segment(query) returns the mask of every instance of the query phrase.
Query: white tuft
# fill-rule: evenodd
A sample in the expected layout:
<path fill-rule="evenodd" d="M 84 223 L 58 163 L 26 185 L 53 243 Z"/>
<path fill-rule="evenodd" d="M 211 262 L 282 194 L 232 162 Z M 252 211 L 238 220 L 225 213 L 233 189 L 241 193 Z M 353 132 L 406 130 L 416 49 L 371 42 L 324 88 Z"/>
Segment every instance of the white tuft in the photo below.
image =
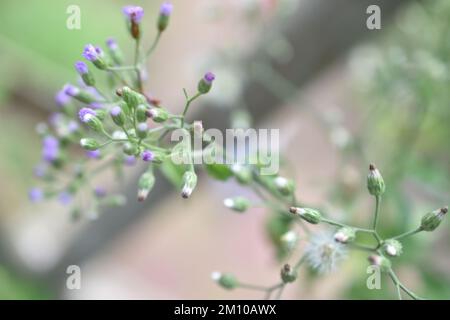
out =
<path fill-rule="evenodd" d="M 333 234 L 327 233 L 319 233 L 312 236 L 310 242 L 305 249 L 305 255 L 307 263 L 315 270 L 319 273 L 322 274 L 328 273 L 336 269 L 337 265 L 341 261 L 346 257 L 347 253 L 344 245 L 340 243 L 335 241 Z"/>
<path fill-rule="evenodd" d="M 225 207 L 229 208 L 233 208 L 234 204 L 234 200 L 230 198 L 228 198 L 224 199 L 224 203 L 223 201 Z"/>
<path fill-rule="evenodd" d="M 220 272 L 216 271 L 215 271 L 211 273 L 211 279 L 214 281 L 219 281 L 222 275 Z"/>

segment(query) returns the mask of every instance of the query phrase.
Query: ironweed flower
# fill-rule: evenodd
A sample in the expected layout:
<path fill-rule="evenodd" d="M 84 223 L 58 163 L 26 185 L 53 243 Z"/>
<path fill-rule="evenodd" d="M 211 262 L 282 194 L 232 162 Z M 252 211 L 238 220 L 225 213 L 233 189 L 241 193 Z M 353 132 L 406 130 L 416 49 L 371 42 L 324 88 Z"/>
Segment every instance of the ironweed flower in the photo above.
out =
<path fill-rule="evenodd" d="M 142 7 L 129 5 L 124 7 L 123 8 L 123 12 L 129 21 L 136 23 L 140 23 L 144 15 L 144 11 Z"/>
<path fill-rule="evenodd" d="M 104 60 L 104 54 L 101 48 L 95 46 L 91 44 L 87 44 L 84 48 L 83 52 L 82 54 L 84 58 L 91 62 L 98 68 L 102 70 L 106 69 L 107 68 L 107 64 Z"/>
<path fill-rule="evenodd" d="M 56 105 L 62 108 L 69 104 L 71 100 L 71 96 L 67 95 L 65 91 L 66 90 L 59 90 L 55 96 L 55 99 Z"/>
<path fill-rule="evenodd" d="M 42 142 L 42 159 L 47 162 L 52 162 L 56 160 L 58 158 L 59 154 L 59 140 L 53 136 L 45 136 Z"/>
<path fill-rule="evenodd" d="M 422 218 L 421 222 L 421 226 L 420 228 L 425 231 L 434 231 L 440 224 L 444 217 L 447 213 L 448 211 L 448 207 L 443 207 L 445 208 L 438 209 L 428 213 Z"/>
<path fill-rule="evenodd" d="M 379 171 L 375 166 L 375 165 L 371 164 L 369 167 L 369 173 L 367 179 L 367 186 L 370 194 L 374 196 L 381 196 L 385 191 L 385 184 L 383 179 Z"/>
<path fill-rule="evenodd" d="M 36 188 L 31 188 L 28 193 L 29 199 L 31 202 L 36 203 L 42 201 L 44 198 L 44 193 L 42 190 L 42 189 L 35 187 Z"/>
<path fill-rule="evenodd" d="M 142 153 L 142 160 L 147 162 L 151 162 L 154 158 L 154 153 L 152 151 L 148 150 L 144 150 Z"/>
<path fill-rule="evenodd" d="M 202 94 L 205 94 L 209 92 L 212 86 L 213 81 L 215 80 L 215 75 L 211 72 L 207 72 L 198 84 L 198 92 Z"/>
<path fill-rule="evenodd" d="M 312 236 L 310 241 L 305 249 L 305 254 L 306 260 L 310 267 L 318 272 L 318 273 L 323 274 L 328 273 L 335 270 L 338 264 L 346 257 L 347 253 L 345 246 L 340 243 L 335 241 L 333 234 L 325 233 L 317 233 Z"/>
<path fill-rule="evenodd" d="M 86 108 L 81 108 L 78 113 L 79 118 L 81 122 L 86 123 L 91 119 L 96 116 L 96 111 L 95 111 L 92 109 L 88 108 L 84 107 Z"/>
<path fill-rule="evenodd" d="M 164 31 L 167 27 L 169 23 L 170 16 L 172 12 L 173 8 L 173 6 L 171 3 L 165 2 L 167 3 L 163 3 L 160 8 L 160 12 L 157 24 L 158 29 L 160 32 Z"/>
<path fill-rule="evenodd" d="M 86 152 L 86 156 L 91 159 L 100 159 L 101 155 L 101 151 L 99 150 L 87 150 Z"/>

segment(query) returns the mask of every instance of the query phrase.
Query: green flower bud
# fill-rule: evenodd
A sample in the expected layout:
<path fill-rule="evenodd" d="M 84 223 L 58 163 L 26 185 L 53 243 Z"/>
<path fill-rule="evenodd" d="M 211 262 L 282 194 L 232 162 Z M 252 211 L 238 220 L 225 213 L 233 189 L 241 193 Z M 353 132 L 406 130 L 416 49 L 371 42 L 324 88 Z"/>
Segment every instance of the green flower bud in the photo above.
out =
<path fill-rule="evenodd" d="M 148 171 L 141 175 L 141 176 L 138 182 L 138 201 L 144 201 L 147 197 L 149 193 L 152 189 L 154 185 L 155 181 L 155 177 L 151 171 Z"/>
<path fill-rule="evenodd" d="M 100 145 L 96 140 L 89 138 L 82 138 L 80 141 L 80 143 L 81 147 L 85 149 L 85 150 L 94 151 L 98 149 L 99 149 Z"/>
<path fill-rule="evenodd" d="M 369 193 L 374 196 L 380 196 L 384 193 L 385 189 L 385 184 L 383 179 L 378 169 L 372 164 L 369 167 L 369 173 L 367 179 L 367 185 Z"/>
<path fill-rule="evenodd" d="M 128 155 L 137 155 L 138 151 L 138 148 L 133 144 L 128 142 L 124 144 L 123 148 L 123 152 Z"/>
<path fill-rule="evenodd" d="M 182 197 L 186 199 L 190 197 L 197 184 L 197 175 L 192 171 L 186 171 L 183 176 L 183 184 L 181 192 Z"/>
<path fill-rule="evenodd" d="M 229 208 L 237 212 L 243 213 L 244 212 L 251 206 L 250 201 L 243 197 L 236 197 L 232 198 L 228 198 L 224 200 L 224 205 L 228 208 Z"/>
<path fill-rule="evenodd" d="M 371 255 L 368 259 L 369 261 L 372 265 L 380 267 L 380 271 L 385 272 L 389 272 L 391 268 L 391 264 L 390 260 L 382 256 L 378 255 Z"/>
<path fill-rule="evenodd" d="M 147 111 L 147 116 L 153 120 L 155 122 L 160 123 L 164 122 L 169 118 L 169 114 L 165 109 L 161 108 L 153 108 Z"/>
<path fill-rule="evenodd" d="M 125 123 L 126 119 L 125 115 L 121 107 L 119 106 L 115 106 L 111 109 L 110 114 L 112 119 L 114 123 L 120 127 L 123 127 Z"/>
<path fill-rule="evenodd" d="M 141 139 L 145 139 L 147 137 L 148 133 L 148 127 L 147 123 L 144 122 L 137 124 L 137 128 L 136 132 L 137 136 Z"/>
<path fill-rule="evenodd" d="M 213 272 L 211 276 L 213 280 L 219 284 L 222 288 L 230 290 L 235 288 L 238 286 L 238 282 L 234 275 L 233 275 L 229 273 L 225 273 L 223 274 L 219 272 Z"/>
<path fill-rule="evenodd" d="M 81 76 L 82 79 L 84 83 L 88 86 L 95 86 L 95 80 L 91 72 L 89 70 L 87 73 L 83 73 Z"/>
<path fill-rule="evenodd" d="M 138 122 L 146 122 L 147 120 L 147 115 L 148 107 L 145 105 L 141 104 L 137 106 L 136 111 L 136 118 Z"/>
<path fill-rule="evenodd" d="M 292 180 L 284 178 L 285 177 L 277 176 L 273 181 L 274 184 L 276 188 L 281 194 L 285 196 L 289 196 L 292 195 L 295 187 L 294 188 L 294 183 Z"/>
<path fill-rule="evenodd" d="M 383 252 L 389 256 L 393 257 L 400 256 L 402 253 L 402 244 L 398 241 L 394 239 L 388 239 L 390 240 L 386 240 L 383 245 Z"/>
<path fill-rule="evenodd" d="M 252 175 L 251 170 L 247 167 L 237 164 L 236 164 L 231 167 L 231 170 L 239 183 L 245 185 L 249 184 L 252 180 Z"/>
<path fill-rule="evenodd" d="M 420 228 L 425 231 L 433 231 L 439 226 L 445 215 L 448 211 L 448 207 L 443 207 L 445 208 L 438 209 L 428 213 L 422 218 Z"/>
<path fill-rule="evenodd" d="M 215 78 L 215 76 L 213 73 L 209 72 L 207 72 L 204 76 L 199 82 L 198 84 L 198 88 L 197 88 L 199 93 L 204 94 L 208 93 L 211 90 L 212 84 Z"/>
<path fill-rule="evenodd" d="M 96 132 L 101 132 L 104 130 L 103 125 L 99 118 L 95 116 L 91 115 L 87 115 L 85 118 L 86 123 L 90 128 Z"/>
<path fill-rule="evenodd" d="M 285 264 L 281 270 L 281 273 L 280 273 L 283 283 L 290 283 L 294 282 L 297 278 L 297 271 L 291 268 L 292 267 L 288 264 Z"/>
<path fill-rule="evenodd" d="M 355 240 L 356 234 L 355 229 L 354 229 L 350 227 L 342 227 L 335 233 L 334 238 L 337 242 L 345 244 L 346 243 L 352 242 Z"/>
<path fill-rule="evenodd" d="M 291 207 L 290 212 L 294 214 L 297 214 L 302 218 L 308 222 L 312 224 L 317 224 L 321 221 L 322 217 L 320 212 L 314 209 L 307 208 L 303 208 Z"/>
<path fill-rule="evenodd" d="M 299 238 L 296 232 L 292 231 L 289 231 L 285 233 L 280 237 L 280 244 L 283 249 L 287 252 L 291 252 L 295 247 L 297 245 Z"/>
<path fill-rule="evenodd" d="M 146 97 L 141 94 L 133 90 L 128 87 L 123 87 L 121 91 L 122 96 L 124 100 L 131 109 L 136 109 L 138 105 L 147 103 L 146 102 Z"/>

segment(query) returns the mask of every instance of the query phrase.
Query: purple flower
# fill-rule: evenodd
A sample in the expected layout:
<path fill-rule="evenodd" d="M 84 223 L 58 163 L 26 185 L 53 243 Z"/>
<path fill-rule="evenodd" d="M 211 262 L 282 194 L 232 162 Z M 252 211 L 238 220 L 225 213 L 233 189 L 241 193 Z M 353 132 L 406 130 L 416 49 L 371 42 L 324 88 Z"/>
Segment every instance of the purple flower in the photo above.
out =
<path fill-rule="evenodd" d="M 64 93 L 69 96 L 72 97 L 76 96 L 80 93 L 80 89 L 70 84 L 66 84 L 63 89 Z"/>
<path fill-rule="evenodd" d="M 165 2 L 167 3 L 163 3 L 160 8 L 160 14 L 164 16 L 170 16 L 171 13 L 173 9 L 173 5 L 171 3 Z"/>
<path fill-rule="evenodd" d="M 88 73 L 88 69 L 87 64 L 82 61 L 77 61 L 75 64 L 75 68 L 80 75 L 83 75 Z"/>
<path fill-rule="evenodd" d="M 140 22 L 144 14 L 144 9 L 138 6 L 126 6 L 123 8 L 123 12 L 131 22 L 137 23 L 141 23 Z"/>
<path fill-rule="evenodd" d="M 102 187 L 96 187 L 94 190 L 96 196 L 100 198 L 105 197 L 106 195 L 106 190 Z"/>
<path fill-rule="evenodd" d="M 36 165 L 33 170 L 34 176 L 38 178 L 41 178 L 45 176 L 47 172 L 47 165 L 44 163 L 39 163 L 41 164 Z"/>
<path fill-rule="evenodd" d="M 70 96 L 66 94 L 64 90 L 59 90 L 55 96 L 55 101 L 58 107 L 63 107 L 69 103 L 71 98 Z"/>
<path fill-rule="evenodd" d="M 204 81 L 208 84 L 210 85 L 215 79 L 215 75 L 211 72 L 207 72 L 204 76 Z"/>
<path fill-rule="evenodd" d="M 90 107 L 94 109 L 103 109 L 103 104 L 99 102 L 93 102 L 89 104 Z"/>
<path fill-rule="evenodd" d="M 42 144 L 42 157 L 44 161 L 48 162 L 52 162 L 57 159 L 57 158 L 59 154 L 59 140 L 52 136 L 47 136 L 43 139 Z"/>
<path fill-rule="evenodd" d="M 147 131 L 148 130 L 148 126 L 147 123 L 139 123 L 137 126 L 137 130 L 143 132 Z"/>
<path fill-rule="evenodd" d="M 131 155 L 130 156 L 126 156 L 124 160 L 125 165 L 130 166 L 132 166 L 136 164 L 136 157 Z"/>
<path fill-rule="evenodd" d="M 154 158 L 154 153 L 149 150 L 144 150 L 142 153 L 142 160 L 148 162 L 152 161 Z"/>
<path fill-rule="evenodd" d="M 60 193 L 58 197 L 59 202 L 64 205 L 69 205 L 72 199 L 72 195 L 68 192 L 66 191 L 64 191 Z"/>
<path fill-rule="evenodd" d="M 30 201 L 34 203 L 39 202 L 44 199 L 44 191 L 43 193 L 42 189 L 38 188 L 34 187 L 36 188 L 31 188 L 28 193 L 29 199 Z"/>
<path fill-rule="evenodd" d="M 93 62 L 98 60 L 102 57 L 103 53 L 100 47 L 95 47 L 95 46 L 91 44 L 89 44 L 84 47 L 83 56 L 83 57 L 89 61 Z"/>
<path fill-rule="evenodd" d="M 113 51 L 118 49 L 118 45 L 114 38 L 108 38 L 106 42 L 107 45 L 109 49 Z"/>
<path fill-rule="evenodd" d="M 70 134 L 71 133 L 78 131 L 79 127 L 78 123 L 76 121 L 72 120 L 68 122 L 67 128 Z"/>
<path fill-rule="evenodd" d="M 89 121 L 89 120 L 92 116 L 96 116 L 96 113 L 93 109 L 89 108 L 85 108 L 87 107 L 80 109 L 78 114 L 79 116 L 80 121 L 84 122 L 85 123 Z"/>
<path fill-rule="evenodd" d="M 111 116 L 117 117 L 118 116 L 119 116 L 122 111 L 120 107 L 118 106 L 114 106 L 110 111 Z"/>
<path fill-rule="evenodd" d="M 99 159 L 101 155 L 101 154 L 100 150 L 96 149 L 98 150 L 94 150 L 86 151 L 86 155 L 88 158 L 95 159 Z"/>

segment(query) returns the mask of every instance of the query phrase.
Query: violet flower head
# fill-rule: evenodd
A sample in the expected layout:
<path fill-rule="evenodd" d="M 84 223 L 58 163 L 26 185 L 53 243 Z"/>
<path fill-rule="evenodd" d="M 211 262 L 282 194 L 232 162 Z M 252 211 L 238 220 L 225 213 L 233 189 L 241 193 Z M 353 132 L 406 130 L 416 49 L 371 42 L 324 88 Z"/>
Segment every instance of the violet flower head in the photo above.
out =
<path fill-rule="evenodd" d="M 142 152 L 142 160 L 148 162 L 152 161 L 154 158 L 154 154 L 150 150 L 146 150 Z"/>
<path fill-rule="evenodd" d="M 113 38 L 108 38 L 106 42 L 107 47 L 111 50 L 113 51 L 118 49 L 118 45 L 115 39 Z"/>
<path fill-rule="evenodd" d="M 215 75 L 211 72 L 207 72 L 204 76 L 204 81 L 208 84 L 210 85 L 215 79 Z"/>
<path fill-rule="evenodd" d="M 47 136 L 43 139 L 42 144 L 42 157 L 44 161 L 48 162 L 52 162 L 57 159 L 57 158 L 59 154 L 59 140 L 52 136 Z"/>
<path fill-rule="evenodd" d="M 69 102 L 70 102 L 71 98 L 70 96 L 66 94 L 64 90 L 59 90 L 55 96 L 55 101 L 57 105 L 57 106 L 62 107 L 66 106 Z"/>
<path fill-rule="evenodd" d="M 103 54 L 102 50 L 98 47 L 93 46 L 95 45 L 89 44 L 84 47 L 83 55 L 82 53 L 83 57 L 89 61 L 93 62 L 99 60 Z"/>
<path fill-rule="evenodd" d="M 111 116 L 117 117 L 118 116 L 119 116 L 122 111 L 120 107 L 118 106 L 114 106 L 110 111 Z"/>
<path fill-rule="evenodd" d="M 93 102 L 89 104 L 90 107 L 94 109 L 103 109 L 103 104 L 100 102 Z"/>
<path fill-rule="evenodd" d="M 69 133 L 73 133 L 77 131 L 78 131 L 79 127 L 78 123 L 76 121 L 72 120 L 70 120 L 67 125 L 67 130 L 68 128 Z"/>
<path fill-rule="evenodd" d="M 79 118 L 81 122 L 85 123 L 89 121 L 93 116 L 96 116 L 96 113 L 93 109 L 89 108 L 85 108 L 87 107 L 80 109 L 78 113 Z"/>
<path fill-rule="evenodd" d="M 91 159 L 99 159 L 101 157 L 101 153 L 100 150 L 96 149 L 98 150 L 92 150 L 86 151 L 86 156 Z"/>
<path fill-rule="evenodd" d="M 139 123 L 137 126 L 137 130 L 142 132 L 146 132 L 148 130 L 148 126 L 147 123 Z"/>
<path fill-rule="evenodd" d="M 130 166 L 132 166 L 136 164 L 136 157 L 131 155 L 130 156 L 126 156 L 124 160 L 125 165 Z"/>
<path fill-rule="evenodd" d="M 63 92 L 67 95 L 71 97 L 77 96 L 80 92 L 80 89 L 70 84 L 66 84 L 63 88 Z"/>
<path fill-rule="evenodd" d="M 38 188 L 34 187 L 36 188 L 31 188 L 28 193 L 29 200 L 34 203 L 40 202 L 44 197 L 44 191 L 43 193 L 42 189 Z"/>
<path fill-rule="evenodd" d="M 58 197 L 59 202 L 64 205 L 69 205 L 72 199 L 72 195 L 68 192 L 66 191 L 64 191 L 60 193 Z"/>
<path fill-rule="evenodd" d="M 83 75 L 88 73 L 89 72 L 88 67 L 85 62 L 81 61 L 77 61 L 75 64 L 75 68 L 80 75 Z"/>
<path fill-rule="evenodd" d="M 160 8 L 160 15 L 167 16 L 165 17 L 170 16 L 173 10 L 173 5 L 171 3 L 167 2 L 166 2 L 162 4 Z"/>
<path fill-rule="evenodd" d="M 141 19 L 142 20 L 144 13 L 144 9 L 138 6 L 133 6 L 129 5 L 131 6 L 126 6 L 123 8 L 123 12 L 125 15 L 131 22 L 136 23 L 140 23 Z"/>

